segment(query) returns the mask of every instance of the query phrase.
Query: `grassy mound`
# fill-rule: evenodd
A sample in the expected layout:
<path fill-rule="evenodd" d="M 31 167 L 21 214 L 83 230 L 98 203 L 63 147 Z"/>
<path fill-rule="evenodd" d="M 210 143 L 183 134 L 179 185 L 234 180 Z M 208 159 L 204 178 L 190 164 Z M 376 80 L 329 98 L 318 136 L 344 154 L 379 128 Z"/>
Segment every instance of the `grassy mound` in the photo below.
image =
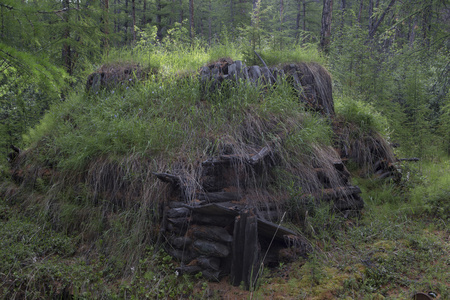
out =
<path fill-rule="evenodd" d="M 13 162 L 12 175 L 14 183 L 3 184 L 0 220 L 9 226 L 26 229 L 37 223 L 44 225 L 36 233 L 50 238 L 34 241 L 33 236 L 22 235 L 33 244 L 24 244 L 23 249 L 11 249 L 30 262 L 20 279 L 12 276 L 19 268 L 10 258 L 2 259 L 1 280 L 15 284 L 17 298 L 28 289 L 36 290 L 31 298 L 60 295 L 65 291 L 86 298 L 99 298 L 114 295 L 125 298 L 133 296 L 138 298 L 171 297 L 197 292 L 200 297 L 212 293 L 206 285 L 193 283 L 188 277 L 175 275 L 171 257 L 155 249 L 163 241 L 159 233 L 163 205 L 171 199 L 171 190 L 154 176 L 154 171 L 181 175 L 194 192 L 201 174 L 201 163 L 210 158 L 224 155 L 249 156 L 269 144 L 274 154 L 264 167 L 276 165 L 260 177 L 248 171 L 245 185 L 256 194 L 253 201 L 288 207 L 290 220 L 298 230 L 300 219 L 312 238 L 317 238 L 322 245 L 340 236 L 329 232 L 344 228 L 336 215 L 330 215 L 329 207 L 306 208 L 298 204 L 303 195 L 321 192 L 323 187 L 314 170 L 319 168 L 326 173 L 332 186 L 340 185 L 339 176 L 332 164 L 340 157 L 333 148 L 335 139 L 331 121 L 304 108 L 288 81 L 263 91 L 254 85 L 230 86 L 208 97 L 203 96 L 199 81 L 194 73 L 184 72 L 183 76 L 176 76 L 172 66 L 165 70 L 159 65 L 160 76 L 152 77 L 130 86 L 117 86 L 94 93 L 75 92 L 64 102 L 53 106 L 39 125 L 30 131 L 26 138 L 29 147 Z M 354 151 L 349 156 L 363 166 L 371 166 L 382 156 L 394 159 L 384 140 L 376 131 L 382 129 L 369 113 L 354 114 L 365 111 L 362 107 L 352 108 L 348 102 L 345 106 L 335 105 L 338 116 L 345 125 L 341 133 Z M 314 259 L 293 277 L 292 286 L 300 281 L 314 289 L 313 295 L 322 294 L 315 287 L 338 272 L 339 267 L 329 265 L 327 276 Z M 333 281 L 334 285 L 362 286 L 360 277 L 348 275 Z M 50 274 L 50 279 L 27 280 L 27 270 L 37 270 L 39 275 Z M 367 272 L 366 278 L 375 280 L 370 268 L 352 265 L 348 267 Z M 47 257 L 61 260 L 61 272 L 54 270 L 55 266 Z M 372 148 L 380 149 L 374 141 L 381 141 L 385 153 L 373 153 Z M 13 218 L 12 205 L 22 214 L 24 219 Z M 269 280 L 272 287 L 286 285 Z M 75 268 L 79 261 L 83 261 L 88 265 Z M 217 60 L 216 54 L 210 54 L 210 61 Z M 83 279 L 79 274 L 84 272 L 89 275 Z M 310 278 L 301 272 L 313 274 Z"/>

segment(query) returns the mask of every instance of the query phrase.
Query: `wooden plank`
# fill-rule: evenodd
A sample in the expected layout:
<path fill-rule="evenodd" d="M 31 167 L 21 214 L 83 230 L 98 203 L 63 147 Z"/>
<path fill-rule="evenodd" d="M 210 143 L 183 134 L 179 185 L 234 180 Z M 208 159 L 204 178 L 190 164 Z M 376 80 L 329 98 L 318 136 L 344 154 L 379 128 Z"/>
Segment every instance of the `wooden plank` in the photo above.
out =
<path fill-rule="evenodd" d="M 224 202 L 235 201 L 239 201 L 241 197 L 239 193 L 223 192 L 211 192 L 207 193 L 197 193 L 195 197 L 199 200 L 205 201 L 209 203 Z"/>
<path fill-rule="evenodd" d="M 232 217 L 233 218 L 239 215 L 239 211 L 237 210 L 222 206 L 222 205 L 214 203 L 210 204 L 209 204 L 198 206 L 186 206 L 194 212 L 197 213 L 209 215 L 215 215 Z"/>
<path fill-rule="evenodd" d="M 242 282 L 247 289 L 253 288 L 255 280 L 258 274 L 260 255 L 260 248 L 258 238 L 258 226 L 257 217 L 252 213 L 247 211 L 242 213 L 236 218 L 233 236 L 232 249 L 232 262 L 230 276 L 232 285 L 239 286 Z"/>

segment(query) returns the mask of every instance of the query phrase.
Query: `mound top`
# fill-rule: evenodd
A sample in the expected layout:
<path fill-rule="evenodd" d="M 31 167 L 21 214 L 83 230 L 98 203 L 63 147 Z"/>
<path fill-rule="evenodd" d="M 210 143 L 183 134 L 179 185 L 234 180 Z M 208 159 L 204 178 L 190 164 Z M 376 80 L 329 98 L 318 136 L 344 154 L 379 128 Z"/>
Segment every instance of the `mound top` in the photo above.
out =
<path fill-rule="evenodd" d="M 222 58 L 214 62 L 208 64 L 199 70 L 199 77 L 206 92 L 213 92 L 221 88 L 224 82 L 245 83 L 249 83 L 256 86 L 267 87 L 271 86 L 274 87 L 285 77 L 298 95 L 299 101 L 303 103 L 313 110 L 328 116 L 335 116 L 334 104 L 332 94 L 332 86 L 331 75 L 324 67 L 317 63 L 294 63 L 284 64 L 277 67 L 261 67 L 257 65 L 247 67 L 241 60 L 233 61 L 229 58 Z"/>
<path fill-rule="evenodd" d="M 155 70 L 144 68 L 138 64 L 134 63 L 124 62 L 118 62 L 116 63 L 111 63 L 102 65 L 98 70 L 89 75 L 87 80 L 86 87 L 86 91 L 97 91 L 101 88 L 111 88 L 120 85 L 128 86 L 132 84 L 137 81 L 147 78 L 149 74 L 154 73 Z"/>

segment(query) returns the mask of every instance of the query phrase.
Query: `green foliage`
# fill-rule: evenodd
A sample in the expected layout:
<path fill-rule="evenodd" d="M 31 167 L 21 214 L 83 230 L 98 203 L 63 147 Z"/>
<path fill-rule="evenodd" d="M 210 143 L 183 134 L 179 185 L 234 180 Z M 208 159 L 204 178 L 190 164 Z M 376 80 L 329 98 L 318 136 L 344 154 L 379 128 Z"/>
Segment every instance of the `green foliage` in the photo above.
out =
<path fill-rule="evenodd" d="M 307 44 L 305 45 L 292 47 L 289 51 L 284 50 L 270 49 L 265 49 L 261 51 L 260 55 L 268 66 L 273 66 L 279 64 L 292 62 L 296 63 L 301 62 L 316 62 L 326 66 L 327 60 L 318 52 L 316 45 L 312 44 Z M 261 65 L 261 61 L 256 61 L 257 64 Z"/>
<path fill-rule="evenodd" d="M 450 195 L 450 177 L 449 175 L 450 165 L 448 160 L 442 160 L 435 164 L 429 163 L 422 163 L 420 171 L 410 175 L 416 177 L 420 176 L 420 183 L 414 186 L 411 191 L 411 203 L 405 208 L 410 210 L 417 215 L 425 215 L 441 221 L 445 224 L 449 222 L 450 210 L 450 204 L 448 200 Z"/>
<path fill-rule="evenodd" d="M 129 284 L 120 286 L 120 291 L 121 297 L 131 297 L 131 299 L 151 299 L 172 298 L 192 296 L 194 287 L 193 277 L 189 277 L 187 274 L 182 275 L 175 271 L 175 265 L 171 256 L 167 254 L 162 250 L 158 251 L 152 248 L 149 248 L 145 257 L 139 261 L 138 267 L 131 271 L 135 273 L 132 281 Z"/>
<path fill-rule="evenodd" d="M 388 123 L 386 118 L 379 113 L 369 104 L 346 96 L 343 96 L 336 99 L 335 106 L 336 114 L 341 118 L 347 123 L 354 125 L 362 131 L 367 132 L 374 131 L 387 133 L 388 127 Z"/>

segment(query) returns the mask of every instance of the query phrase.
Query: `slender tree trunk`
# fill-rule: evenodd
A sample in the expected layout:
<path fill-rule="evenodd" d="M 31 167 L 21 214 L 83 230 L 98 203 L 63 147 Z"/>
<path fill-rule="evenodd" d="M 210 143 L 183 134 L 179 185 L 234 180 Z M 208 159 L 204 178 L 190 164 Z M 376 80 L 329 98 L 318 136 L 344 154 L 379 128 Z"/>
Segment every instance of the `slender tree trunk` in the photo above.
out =
<path fill-rule="evenodd" d="M 135 28 L 136 24 L 136 13 L 135 4 L 135 0 L 132 0 L 132 16 L 133 26 L 132 30 L 133 34 L 133 43 L 136 42 L 136 32 Z"/>
<path fill-rule="evenodd" d="M 306 31 L 306 0 L 303 0 L 303 31 Z"/>
<path fill-rule="evenodd" d="M 368 31 L 371 33 L 374 25 L 374 21 L 373 8 L 374 7 L 373 0 L 371 0 L 369 1 L 368 14 L 369 18 Z"/>
<path fill-rule="evenodd" d="M 261 0 L 253 0 L 252 13 L 251 22 L 251 26 L 254 26 L 255 21 L 257 24 L 256 20 L 259 19 L 259 14 L 258 10 L 259 2 Z"/>
<path fill-rule="evenodd" d="M 301 1 L 299 0 L 297 0 L 297 9 L 296 24 L 295 31 L 296 35 L 295 40 L 296 38 L 296 45 L 298 45 L 300 41 L 300 29 L 301 11 Z"/>
<path fill-rule="evenodd" d="M 125 42 L 128 43 L 128 14 L 129 13 L 128 10 L 128 0 L 125 0 L 125 12 L 126 16 L 125 23 Z"/>
<path fill-rule="evenodd" d="M 341 26 L 340 30 L 341 28 L 340 34 L 342 34 L 344 30 L 345 22 L 346 3 L 346 0 L 342 0 L 341 3 L 341 21 L 340 28 Z"/>
<path fill-rule="evenodd" d="M 422 20 L 422 24 L 423 36 L 424 45 L 428 47 L 430 44 L 430 40 L 429 33 L 431 29 L 431 15 L 432 9 L 431 4 L 427 4 L 423 10 Z"/>
<path fill-rule="evenodd" d="M 357 21 L 360 26 L 361 26 L 361 20 L 363 8 L 364 0 L 361 0 L 360 3 L 359 11 Z"/>
<path fill-rule="evenodd" d="M 283 46 L 283 30 L 284 12 L 284 0 L 280 0 L 280 7 L 279 11 L 280 19 L 279 33 L 280 41 L 280 50 L 282 50 Z"/>
<path fill-rule="evenodd" d="M 156 4 L 156 16 L 157 36 L 156 36 L 158 41 L 162 41 L 162 16 L 161 11 L 162 9 L 161 0 L 158 0 Z"/>
<path fill-rule="evenodd" d="M 415 31 L 417 24 L 417 17 L 414 17 L 414 20 L 410 19 L 410 24 L 408 40 L 409 40 L 409 47 L 412 48 L 413 48 L 415 39 Z"/>
<path fill-rule="evenodd" d="M 1 10 L 1 36 L 3 39 L 4 35 L 4 8 L 2 5 Z"/>
<path fill-rule="evenodd" d="M 231 28 L 232 33 L 234 30 L 234 15 L 233 0 L 230 0 L 230 14 Z"/>
<path fill-rule="evenodd" d="M 108 29 L 109 23 L 109 0 L 104 0 L 104 16 L 103 20 L 104 24 L 104 33 L 105 35 L 103 43 L 104 44 L 103 46 L 106 50 L 108 53 L 109 43 L 109 27 Z"/>
<path fill-rule="evenodd" d="M 189 0 L 189 20 L 190 18 L 189 32 L 191 40 L 193 40 L 194 36 L 194 0 Z"/>
<path fill-rule="evenodd" d="M 72 66 L 71 49 L 70 45 L 67 40 L 70 38 L 70 29 L 69 24 L 70 16 L 70 12 L 69 8 L 70 4 L 70 0 L 65 0 L 61 3 L 63 4 L 63 9 L 67 9 L 67 10 L 64 14 L 65 29 L 64 30 L 63 37 L 65 41 L 64 42 L 63 46 L 62 57 L 64 64 L 66 70 L 69 75 L 72 75 Z"/>
<path fill-rule="evenodd" d="M 329 47 L 331 36 L 331 26 L 332 16 L 333 0 L 323 0 L 322 24 L 320 38 L 320 49 L 326 53 L 329 51 Z"/>
<path fill-rule="evenodd" d="M 209 28 L 208 37 L 208 42 L 210 47 L 211 47 L 212 31 L 212 0 L 210 0 L 209 3 L 209 9 L 208 24 Z"/>
<path fill-rule="evenodd" d="M 182 24 L 184 17 L 183 5 L 182 0 L 180 0 L 180 10 L 179 23 Z"/>
<path fill-rule="evenodd" d="M 143 10 L 141 23 L 143 27 L 144 26 L 147 24 L 147 16 L 146 18 L 147 10 L 147 0 L 143 0 Z"/>
<path fill-rule="evenodd" d="M 115 33 L 119 33 L 120 29 L 120 21 L 116 20 L 118 19 L 117 15 L 121 14 L 120 13 L 120 8 L 116 8 L 118 7 L 118 0 L 114 0 L 114 5 L 116 9 L 115 8 L 114 12 L 116 15 L 114 18 L 114 31 Z"/>

